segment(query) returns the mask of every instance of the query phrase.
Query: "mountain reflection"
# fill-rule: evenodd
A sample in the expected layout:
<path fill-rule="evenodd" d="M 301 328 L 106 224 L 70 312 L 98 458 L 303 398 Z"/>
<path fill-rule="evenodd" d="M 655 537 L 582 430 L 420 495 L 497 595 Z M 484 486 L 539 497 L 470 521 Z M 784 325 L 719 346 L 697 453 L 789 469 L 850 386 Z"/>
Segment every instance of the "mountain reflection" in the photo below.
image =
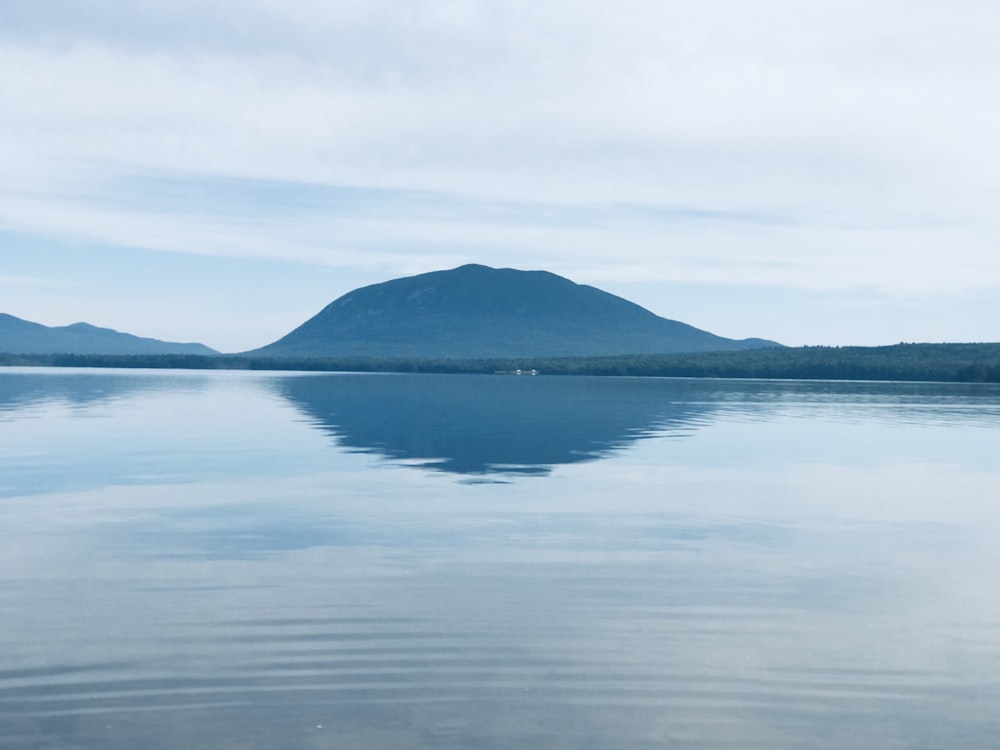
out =
<path fill-rule="evenodd" d="M 275 380 L 272 386 L 342 447 L 437 470 L 462 474 L 544 474 L 554 466 L 598 459 L 652 434 L 686 433 L 705 421 L 714 407 L 687 394 L 692 386 L 686 382 L 576 377 L 533 377 L 464 375 L 341 375 L 294 377 Z"/>

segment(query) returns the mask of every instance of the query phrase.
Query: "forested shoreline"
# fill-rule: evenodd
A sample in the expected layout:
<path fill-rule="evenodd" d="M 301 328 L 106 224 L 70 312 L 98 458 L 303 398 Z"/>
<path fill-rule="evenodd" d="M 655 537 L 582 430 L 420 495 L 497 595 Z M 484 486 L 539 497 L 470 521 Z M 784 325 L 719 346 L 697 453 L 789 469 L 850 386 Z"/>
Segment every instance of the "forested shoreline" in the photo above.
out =
<path fill-rule="evenodd" d="M 1000 382 L 1000 343 L 968 343 L 964 344 L 901 344 L 877 347 L 806 347 L 659 355 L 633 355 L 587 358 L 457 359 L 357 358 L 269 358 L 234 355 L 91 355 L 69 354 L 25 355 L 0 353 L 0 366 L 188 369 L 445 373 L 507 373 L 535 371 L 542 375 L 588 375 L 619 376 L 930 381 L 969 382 Z"/>

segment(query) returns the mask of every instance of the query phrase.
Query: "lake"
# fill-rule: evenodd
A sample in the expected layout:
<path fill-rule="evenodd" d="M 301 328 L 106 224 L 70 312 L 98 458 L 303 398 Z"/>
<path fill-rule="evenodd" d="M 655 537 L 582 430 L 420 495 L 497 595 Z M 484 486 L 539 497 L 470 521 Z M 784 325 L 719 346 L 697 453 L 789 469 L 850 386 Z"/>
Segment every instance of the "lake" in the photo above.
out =
<path fill-rule="evenodd" d="M 0 389 L 0 748 L 20 749 L 329 748 L 742 748 L 996 748 L 1000 734 L 1000 386 L 984 385 L 494 376 L 2 369 Z"/>

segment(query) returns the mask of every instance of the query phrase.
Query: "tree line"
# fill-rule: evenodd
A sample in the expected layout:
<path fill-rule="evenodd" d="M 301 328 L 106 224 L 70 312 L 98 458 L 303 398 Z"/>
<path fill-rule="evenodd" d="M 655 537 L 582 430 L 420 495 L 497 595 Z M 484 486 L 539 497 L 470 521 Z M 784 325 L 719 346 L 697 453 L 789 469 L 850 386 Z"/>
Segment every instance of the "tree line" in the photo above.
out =
<path fill-rule="evenodd" d="M 137 355 L 97 355 L 73 354 L 20 355 L 0 353 L 0 365 L 19 366 L 318 371 L 429 373 L 492 373 L 536 370 L 541 375 L 575 375 L 740 378 L 1000 382 L 1000 343 L 976 344 L 902 344 L 878 347 L 807 347 L 654 355 L 632 355 L 581 358 L 427 359 L 375 357 L 272 358 L 231 355 L 214 356 L 185 354 Z"/>

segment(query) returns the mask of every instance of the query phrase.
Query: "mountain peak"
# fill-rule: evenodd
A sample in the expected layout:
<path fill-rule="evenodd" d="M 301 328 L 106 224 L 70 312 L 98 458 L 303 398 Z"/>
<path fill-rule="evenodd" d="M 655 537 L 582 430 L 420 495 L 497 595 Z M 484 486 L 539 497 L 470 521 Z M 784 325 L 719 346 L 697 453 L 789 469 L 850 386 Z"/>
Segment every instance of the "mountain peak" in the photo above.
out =
<path fill-rule="evenodd" d="M 723 338 L 674 320 L 664 319 L 628 300 L 545 271 L 532 271 L 467 264 L 449 270 L 435 271 L 396 279 L 356 289 L 329 303 L 320 313 L 274 343 L 252 352 L 264 356 L 324 357 L 347 356 L 475 359 L 479 358 L 587 356 L 756 348 L 775 344 L 758 340 L 744 342 Z"/>

